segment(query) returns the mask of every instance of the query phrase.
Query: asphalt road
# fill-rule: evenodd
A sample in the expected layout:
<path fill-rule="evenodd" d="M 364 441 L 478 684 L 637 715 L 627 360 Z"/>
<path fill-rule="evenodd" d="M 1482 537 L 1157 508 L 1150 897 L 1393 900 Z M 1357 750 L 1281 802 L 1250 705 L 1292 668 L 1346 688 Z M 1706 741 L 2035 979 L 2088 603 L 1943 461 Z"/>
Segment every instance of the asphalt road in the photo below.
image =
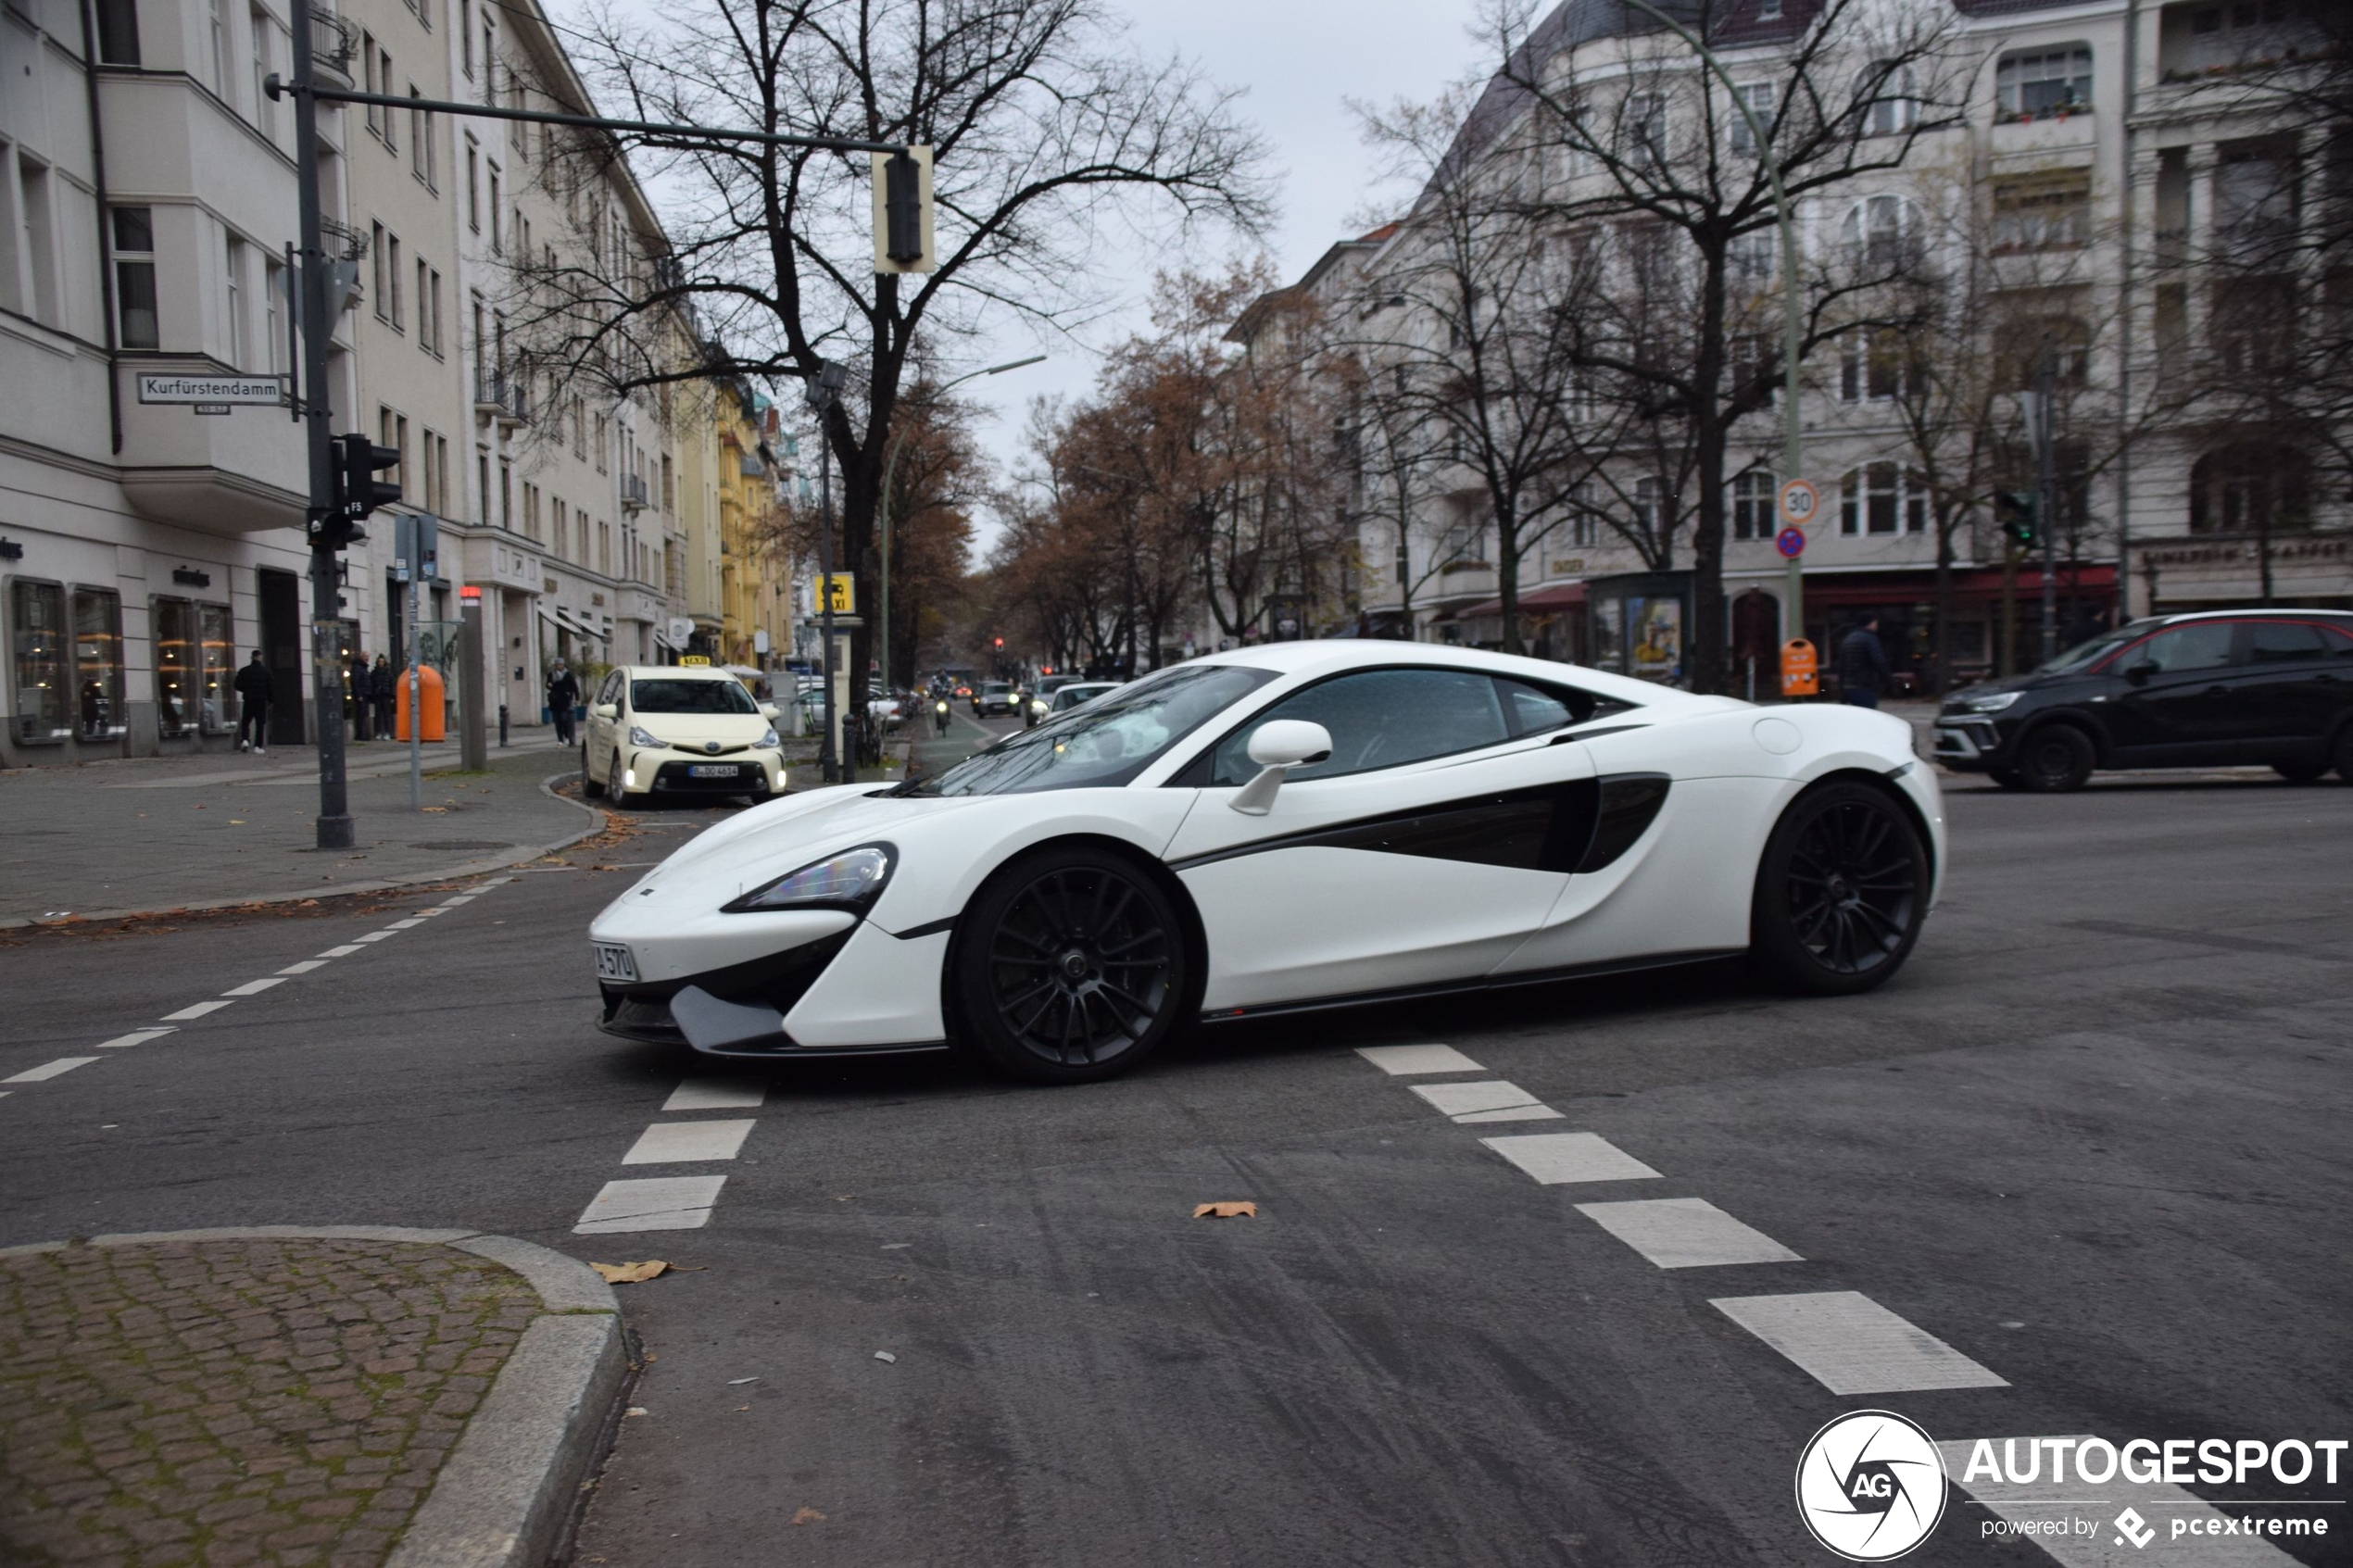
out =
<path fill-rule="evenodd" d="M 1908 970 L 1880 993 L 1827 1003 L 1768 997 L 1728 966 L 1210 1031 L 1123 1081 L 1060 1091 L 1009 1085 L 953 1060 L 716 1072 L 598 1035 L 581 933 L 597 908 L 720 810 L 664 809 L 374 944 L 350 942 L 444 894 L 102 937 L 36 933 L 0 942 L 0 1077 L 76 1055 L 98 1059 L 0 1098 L 0 1245 L 112 1230 L 262 1223 L 465 1224 L 525 1236 L 600 1262 L 657 1256 L 703 1269 L 623 1289 L 651 1362 L 579 1538 L 577 1562 L 623 1564 L 1822 1563 L 1790 1500 L 1799 1448 L 1822 1422 L 1858 1406 L 1894 1408 L 1942 1438 L 2070 1433 L 2147 1437 L 2353 1436 L 2353 1248 L 2347 1112 L 2353 1108 L 2353 788 L 2106 782 L 2075 797 L 2020 797 L 1952 781 L 1953 875 Z M 1710 1303 L 1724 1297 L 1860 1292 L 2007 1384 L 1855 1399 L 1833 1394 Z M 1629 1197 L 1707 1199 L 1804 1261 L 1664 1269 L 1578 1211 L 1577 1204 Z M 1565 1114 L 1557 1123 L 1458 1126 L 1355 1051 L 1387 1042 L 1445 1042 Z M 572 1229 L 608 1181 L 676 1173 L 725 1176 L 706 1228 L 597 1237 Z M 1641 1190 L 1538 1185 L 1478 1138 L 1554 1129 L 1591 1131 L 1663 1174 Z M 649 1123 L 749 1121 L 733 1160 L 625 1166 Z M 1979 1538 L 1985 1514 L 1957 1497 L 1953 1517 L 1907 1562 L 2046 1563 L 2043 1547 Z M 356 950 L 141 1045 L 96 1044 L 339 946 Z M 758 1107 L 662 1113 L 686 1076 L 712 1078 Z M 2353 1562 L 2351 1509 L 2334 1534 L 2263 1561 Z M 1241 1198 L 1257 1219 L 1194 1221 L 1195 1203 Z M 2249 1562 L 2170 1546 L 2149 1562 Z M 2353 1479 L 2265 1496 L 2353 1497 Z M 2225 1502 L 2263 1490 L 2190 1486 Z"/>

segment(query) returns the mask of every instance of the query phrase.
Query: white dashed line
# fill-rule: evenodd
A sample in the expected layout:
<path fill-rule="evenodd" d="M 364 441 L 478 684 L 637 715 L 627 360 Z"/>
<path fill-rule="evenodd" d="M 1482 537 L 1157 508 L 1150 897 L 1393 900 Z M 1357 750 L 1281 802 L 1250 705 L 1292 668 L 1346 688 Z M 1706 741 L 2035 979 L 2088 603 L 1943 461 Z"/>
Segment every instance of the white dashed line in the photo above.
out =
<path fill-rule="evenodd" d="M 656 1123 L 649 1126 L 623 1158 L 623 1164 L 710 1161 L 734 1160 L 756 1121 L 752 1119 L 689 1123 Z"/>
<path fill-rule="evenodd" d="M 333 947 L 317 956 L 321 960 L 349 956 L 364 950 L 359 944 L 347 944 Z"/>
<path fill-rule="evenodd" d="M 1390 1075 L 1482 1072 L 1481 1066 L 1450 1046 L 1428 1044 L 1358 1047 L 1357 1054 Z"/>
<path fill-rule="evenodd" d="M 354 939 L 357 944 L 369 944 L 385 939 L 397 933 L 390 928 L 363 935 Z"/>
<path fill-rule="evenodd" d="M 690 1078 L 681 1083 L 661 1108 L 664 1113 L 727 1110 L 758 1110 L 764 1104 L 764 1090 L 761 1086 L 727 1079 L 707 1078 Z"/>
<path fill-rule="evenodd" d="M 18 1073 L 5 1079 L 0 1079 L 0 1083 L 18 1084 L 41 1082 L 55 1078 L 83 1065 L 101 1060 L 94 1055 L 64 1058 Z"/>
<path fill-rule="evenodd" d="M 97 1048 L 105 1049 L 134 1047 L 176 1032 L 170 1028 L 149 1028 L 135 1031 L 98 1044 Z"/>
<path fill-rule="evenodd" d="M 1412 1092 L 1441 1111 L 1459 1120 L 1468 1120 L 1485 1113 L 1535 1110 L 1545 1116 L 1557 1116 L 1528 1092 L 1508 1081 L 1490 1080 L 1484 1082 L 1412 1085 Z"/>
<path fill-rule="evenodd" d="M 216 999 L 198 1003 L 163 1016 L 162 1022 L 182 1022 L 195 1020 L 233 1005 L 232 1001 L 224 999 Z"/>
<path fill-rule="evenodd" d="M 725 1176 L 678 1176 L 616 1180 L 606 1183 L 573 1228 L 574 1234 L 601 1234 L 702 1228 L 709 1221 Z"/>
<path fill-rule="evenodd" d="M 2160 1482 L 2129 1483 L 2118 1478 L 2093 1487 L 2106 1495 L 2097 1505 L 2103 1514 L 2095 1536 L 2037 1533 L 2022 1536 L 2067 1568 L 2120 1568 L 2124 1563 L 2145 1562 L 2141 1548 L 2122 1538 L 2107 1512 L 2129 1506 L 2144 1513 L 2147 1524 L 2171 1535 L 2174 1519 L 2198 1521 L 2194 1542 L 2200 1568 L 2280 1568 L 2296 1561 L 2275 1547 L 2247 1536 L 2207 1535 L 2206 1530 L 2227 1516 L 2210 1503 L 2180 1486 Z M 2046 1522 L 2057 1517 L 2053 1505 L 2061 1501 L 2083 1501 L 2089 1484 L 2079 1478 L 2057 1482 L 2048 1478 L 2049 1465 L 2041 1466 L 2042 1480 L 2020 1484 L 1980 1474 L 1975 1481 L 1964 1480 L 1976 1443 L 1970 1439 L 1938 1443 L 1951 1480 L 1994 1516 L 2005 1520 Z M 2032 1445 L 2054 1438 L 1991 1438 L 1997 1455 L 2010 1443 L 2019 1456 L 2032 1452 Z M 2055 1439 L 2072 1448 L 2089 1439 L 2077 1436 Z"/>
<path fill-rule="evenodd" d="M 422 917 L 413 917 L 391 922 L 387 930 L 405 930 L 424 923 Z"/>
<path fill-rule="evenodd" d="M 222 993 L 224 997 L 233 997 L 254 996 L 284 983 L 284 977 L 274 975 L 249 982 Z"/>
<path fill-rule="evenodd" d="M 1481 1142 L 1540 1183 L 1549 1185 L 1662 1178 L 1659 1173 L 1619 1149 L 1598 1135 L 1581 1132 L 1481 1138 Z"/>
<path fill-rule="evenodd" d="M 1577 1209 L 1661 1269 L 1803 1261 L 1801 1256 L 1705 1200 L 1689 1198 L 1579 1204 Z"/>
<path fill-rule="evenodd" d="M 294 963 L 276 972 L 283 976 L 293 976 L 309 972 L 324 966 L 327 960 L 323 959 L 313 959 Z"/>
<path fill-rule="evenodd" d="M 2006 1380 L 1858 1292 L 1828 1292 L 1713 1299 L 1711 1303 L 1832 1392 L 1841 1396 L 1960 1388 L 2010 1386 Z"/>

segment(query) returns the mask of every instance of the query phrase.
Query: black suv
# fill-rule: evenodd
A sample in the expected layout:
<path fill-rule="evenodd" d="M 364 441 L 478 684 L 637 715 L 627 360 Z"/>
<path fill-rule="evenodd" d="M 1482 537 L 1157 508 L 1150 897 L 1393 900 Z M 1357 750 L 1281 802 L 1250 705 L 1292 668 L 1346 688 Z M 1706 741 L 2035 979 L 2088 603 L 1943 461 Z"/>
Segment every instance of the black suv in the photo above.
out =
<path fill-rule="evenodd" d="M 2281 609 L 2196 613 L 2143 619 L 2087 642 L 2029 673 L 1968 688 L 1945 697 L 1935 725 L 1935 759 L 1951 770 L 1984 772 L 2005 786 L 2046 792 L 2078 790 L 2095 770 L 2267 764 L 2290 780 L 2313 781 L 2333 769 L 2353 783 L 2353 611 Z"/>

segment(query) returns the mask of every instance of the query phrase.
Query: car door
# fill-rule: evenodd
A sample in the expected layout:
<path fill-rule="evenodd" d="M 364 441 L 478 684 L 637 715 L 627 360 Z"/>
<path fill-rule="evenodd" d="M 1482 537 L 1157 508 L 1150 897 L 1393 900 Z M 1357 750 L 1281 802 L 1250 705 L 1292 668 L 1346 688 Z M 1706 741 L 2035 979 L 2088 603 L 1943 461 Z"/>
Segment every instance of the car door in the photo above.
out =
<path fill-rule="evenodd" d="M 2318 762 L 2324 744 L 2353 691 L 2346 677 L 2353 675 L 2353 660 L 2338 656 L 2339 648 L 2353 653 L 2353 643 L 2310 621 L 2252 621 L 2243 623 L 2242 667 L 2234 675 L 2241 706 L 2267 760 Z"/>
<path fill-rule="evenodd" d="M 1209 943 L 1206 1011 L 1392 991 L 1475 978 L 1493 969 L 1544 921 L 1591 830 L 1591 759 L 1580 746 L 1551 744 L 1567 711 L 1527 684 L 1463 670 L 1400 667 L 1348 672 L 1287 696 L 1221 738 L 1175 781 L 1199 784 L 1201 795 L 1164 854 L 1196 901 Z M 1258 771 L 1246 751 L 1257 725 L 1278 718 L 1314 721 L 1331 734 L 1334 752 L 1327 762 L 1293 770 L 1264 817 L 1232 810 L 1236 791 Z"/>
<path fill-rule="evenodd" d="M 2217 620 L 2193 621 L 2168 628 L 2118 655 L 2112 672 L 2124 676 L 2127 685 L 2110 707 L 2110 721 L 2121 763 L 2142 766 L 2233 762 L 2246 746 L 2245 717 L 2235 709 L 2231 681 L 2236 667 L 2236 621 Z"/>

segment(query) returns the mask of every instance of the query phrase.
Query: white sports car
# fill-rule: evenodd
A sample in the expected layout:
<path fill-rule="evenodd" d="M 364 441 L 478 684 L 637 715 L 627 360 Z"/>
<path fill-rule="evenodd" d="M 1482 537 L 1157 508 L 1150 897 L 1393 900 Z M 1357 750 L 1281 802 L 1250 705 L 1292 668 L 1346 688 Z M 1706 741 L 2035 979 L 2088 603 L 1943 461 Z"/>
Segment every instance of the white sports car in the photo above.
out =
<path fill-rule="evenodd" d="M 604 909 L 590 932 L 608 1032 L 727 1056 L 790 1058 L 969 1047 L 1006 1072 L 1042 1082 L 1086 1082 L 1128 1070 L 1189 1023 L 1747 954 L 1769 982 L 1826 996 L 1871 988 L 1904 964 L 1933 900 L 1946 845 L 1939 791 L 1901 719 L 1829 704 L 1765 709 L 1553 662 L 1420 644 L 1319 640 L 1221 652 L 1154 672 L 925 778 L 805 791 L 745 811 L 691 841 Z"/>

